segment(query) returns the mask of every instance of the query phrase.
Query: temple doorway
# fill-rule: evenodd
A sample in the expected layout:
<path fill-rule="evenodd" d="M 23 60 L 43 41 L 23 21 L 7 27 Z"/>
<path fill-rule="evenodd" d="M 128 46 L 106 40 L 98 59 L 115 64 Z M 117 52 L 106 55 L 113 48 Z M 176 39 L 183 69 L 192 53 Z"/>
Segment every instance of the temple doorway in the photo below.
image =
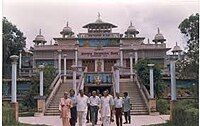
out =
<path fill-rule="evenodd" d="M 100 94 L 103 95 L 103 92 L 108 89 L 111 95 L 112 94 L 113 96 L 113 90 L 112 85 L 104 86 L 102 86 L 98 85 L 100 86 L 85 86 L 85 90 L 86 94 L 91 93 L 93 92 L 91 91 L 95 91 L 99 90 Z"/>

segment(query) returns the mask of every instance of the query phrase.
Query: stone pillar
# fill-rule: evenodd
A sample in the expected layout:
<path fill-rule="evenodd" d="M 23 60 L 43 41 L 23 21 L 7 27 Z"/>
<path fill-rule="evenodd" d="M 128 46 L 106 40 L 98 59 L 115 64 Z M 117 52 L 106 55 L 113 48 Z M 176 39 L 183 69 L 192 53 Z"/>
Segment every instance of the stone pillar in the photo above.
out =
<path fill-rule="evenodd" d="M 102 63 L 101 68 L 102 71 L 100 72 L 104 72 L 104 60 L 102 58 L 101 63 Z"/>
<path fill-rule="evenodd" d="M 95 72 L 97 72 L 97 68 L 98 64 L 97 65 L 98 59 L 95 59 Z"/>
<path fill-rule="evenodd" d="M 10 56 L 10 57 L 12 61 L 12 88 L 11 92 L 12 90 L 11 95 L 12 95 L 11 100 L 11 105 L 13 113 L 12 117 L 13 115 L 15 120 L 17 123 L 18 121 L 18 116 L 19 118 L 18 113 L 19 106 L 17 100 L 17 63 L 18 57 L 17 55 L 14 55 Z"/>
<path fill-rule="evenodd" d="M 40 77 L 40 96 L 43 96 L 43 75 L 44 65 L 39 65 Z"/>
<path fill-rule="evenodd" d="M 73 73 L 73 89 L 75 92 L 75 96 L 77 94 L 76 83 L 76 74 L 77 66 L 76 65 L 72 65 Z"/>
<path fill-rule="evenodd" d="M 61 74 L 61 59 L 62 57 L 61 56 L 62 50 L 58 50 L 58 66 L 59 74 Z"/>
<path fill-rule="evenodd" d="M 43 116 L 44 115 L 45 105 L 45 97 L 43 93 L 44 88 L 43 87 L 43 75 L 44 65 L 39 65 L 38 68 L 39 68 L 40 76 L 40 89 L 39 96 L 36 96 L 35 99 L 37 99 L 37 112 L 33 115 L 36 116 Z"/>
<path fill-rule="evenodd" d="M 153 73 L 153 68 L 154 64 L 148 64 L 148 65 L 150 68 L 150 98 L 152 98 L 153 100 L 154 96 L 154 86 Z"/>
<path fill-rule="evenodd" d="M 22 67 L 21 62 L 22 64 L 22 50 L 19 50 L 19 67 L 20 71 Z"/>
<path fill-rule="evenodd" d="M 176 91 L 176 85 L 175 70 L 175 58 L 173 58 L 170 62 L 170 68 L 171 82 L 171 94 L 170 109 L 170 119 L 174 118 L 172 116 L 172 112 L 175 106 L 177 100 Z"/>
<path fill-rule="evenodd" d="M 120 90 L 119 86 L 120 88 L 119 84 L 120 78 L 119 69 L 120 67 L 118 65 L 114 65 L 115 77 L 116 80 L 115 81 L 116 84 L 115 85 L 116 90 L 115 88 L 116 93 L 120 93 Z"/>
<path fill-rule="evenodd" d="M 122 68 L 123 64 L 123 52 L 121 46 L 120 48 L 120 65 Z"/>
<path fill-rule="evenodd" d="M 135 51 L 135 64 L 137 64 L 138 60 L 138 53 L 139 52 Z"/>
<path fill-rule="evenodd" d="M 75 65 L 78 66 L 78 50 L 79 49 L 75 48 Z"/>
<path fill-rule="evenodd" d="M 130 78 L 132 82 L 133 79 L 133 57 L 131 52 L 130 57 Z"/>
<path fill-rule="evenodd" d="M 66 61 L 67 55 L 66 54 L 62 55 L 64 56 L 64 82 L 66 82 L 66 73 L 67 67 L 66 69 L 67 65 L 66 67 Z"/>

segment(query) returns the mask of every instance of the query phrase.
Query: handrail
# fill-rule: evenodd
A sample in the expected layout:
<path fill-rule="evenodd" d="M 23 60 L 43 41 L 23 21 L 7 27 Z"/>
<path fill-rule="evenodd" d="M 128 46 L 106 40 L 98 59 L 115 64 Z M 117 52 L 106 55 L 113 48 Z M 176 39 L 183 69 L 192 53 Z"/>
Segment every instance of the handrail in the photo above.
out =
<path fill-rule="evenodd" d="M 60 74 L 57 74 L 57 75 L 51 84 L 49 88 L 50 90 L 54 87 L 60 76 Z"/>
<path fill-rule="evenodd" d="M 79 90 L 83 90 L 84 86 L 84 80 L 85 82 L 84 77 L 84 75 L 87 71 L 87 67 L 85 67 L 85 68 L 81 75 L 79 79 L 80 80 L 77 86 L 77 89 L 76 89 L 78 93 Z"/>
<path fill-rule="evenodd" d="M 135 74 L 134 81 L 136 84 L 144 100 L 149 112 L 150 112 L 149 102 L 148 104 L 149 101 L 149 97 L 150 98 L 149 94 L 145 86 L 138 81 L 138 77 L 137 74 Z"/>
<path fill-rule="evenodd" d="M 54 86 L 50 89 L 54 88 L 53 89 L 50 94 L 45 103 L 45 110 L 42 112 L 44 113 L 49 105 L 51 100 L 57 91 L 60 85 L 62 80 L 60 74 L 58 74 L 54 80 L 51 86 Z"/>

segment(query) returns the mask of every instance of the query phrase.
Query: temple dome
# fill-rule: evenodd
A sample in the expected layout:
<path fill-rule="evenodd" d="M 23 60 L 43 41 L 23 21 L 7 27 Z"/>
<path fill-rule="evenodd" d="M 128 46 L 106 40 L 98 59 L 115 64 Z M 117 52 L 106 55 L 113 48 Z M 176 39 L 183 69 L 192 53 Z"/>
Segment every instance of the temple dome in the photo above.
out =
<path fill-rule="evenodd" d="M 166 41 L 166 40 L 162 34 L 161 35 L 160 31 L 158 27 L 158 32 L 155 36 L 153 42 L 161 42 L 161 43 L 165 41 Z"/>
<path fill-rule="evenodd" d="M 180 47 L 180 45 L 179 47 L 176 41 L 176 44 L 173 49 L 172 52 L 181 52 L 182 51 Z"/>
<path fill-rule="evenodd" d="M 60 33 L 60 34 L 65 35 L 70 35 L 74 34 L 71 28 L 71 27 L 68 26 L 68 21 L 67 24 Z"/>
<path fill-rule="evenodd" d="M 132 24 L 132 22 L 130 22 L 130 26 L 128 27 L 126 32 L 124 33 L 127 34 L 128 34 L 136 36 L 136 34 L 139 34 L 139 32 Z"/>
<path fill-rule="evenodd" d="M 41 28 L 39 31 L 39 35 L 37 35 L 35 39 L 33 41 L 37 46 L 40 42 L 41 43 L 45 44 L 47 42 L 44 37 L 45 36 L 41 35 Z"/>

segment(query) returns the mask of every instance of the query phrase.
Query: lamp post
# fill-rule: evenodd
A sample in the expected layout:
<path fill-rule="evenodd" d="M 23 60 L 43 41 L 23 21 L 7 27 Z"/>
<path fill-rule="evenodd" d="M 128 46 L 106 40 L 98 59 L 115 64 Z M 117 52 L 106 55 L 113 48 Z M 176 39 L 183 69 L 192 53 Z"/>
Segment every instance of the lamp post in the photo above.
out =
<path fill-rule="evenodd" d="M 19 106 L 17 100 L 17 65 L 18 57 L 17 55 L 14 55 L 10 56 L 10 57 L 12 61 L 12 88 L 11 92 L 12 90 L 11 95 L 12 95 L 11 98 L 11 106 L 14 114 L 11 116 L 14 116 L 15 121 L 18 122 L 18 114 Z"/>

